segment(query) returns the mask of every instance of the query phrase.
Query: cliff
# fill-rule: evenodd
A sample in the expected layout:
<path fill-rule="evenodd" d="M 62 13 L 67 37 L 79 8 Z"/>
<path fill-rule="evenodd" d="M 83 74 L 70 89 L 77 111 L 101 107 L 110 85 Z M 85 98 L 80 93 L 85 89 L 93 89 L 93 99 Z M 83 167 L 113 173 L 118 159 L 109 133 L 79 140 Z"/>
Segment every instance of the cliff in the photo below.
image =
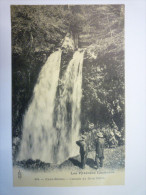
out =
<path fill-rule="evenodd" d="M 81 108 L 82 112 L 81 117 L 82 127 L 81 131 L 88 128 L 88 124 L 92 122 L 98 126 L 96 127 L 108 129 L 115 127 L 121 131 L 124 126 L 124 7 L 121 5 L 104 5 L 94 6 L 80 5 L 71 6 L 62 5 L 58 6 L 12 6 L 11 10 L 12 18 L 12 103 L 12 113 L 13 135 L 14 137 L 21 136 L 21 127 L 24 113 L 31 100 L 33 89 L 38 77 L 41 68 L 50 54 L 57 49 L 62 47 L 62 56 L 60 78 L 61 78 L 76 48 L 84 48 L 85 50 L 83 69 L 83 95 Z"/>

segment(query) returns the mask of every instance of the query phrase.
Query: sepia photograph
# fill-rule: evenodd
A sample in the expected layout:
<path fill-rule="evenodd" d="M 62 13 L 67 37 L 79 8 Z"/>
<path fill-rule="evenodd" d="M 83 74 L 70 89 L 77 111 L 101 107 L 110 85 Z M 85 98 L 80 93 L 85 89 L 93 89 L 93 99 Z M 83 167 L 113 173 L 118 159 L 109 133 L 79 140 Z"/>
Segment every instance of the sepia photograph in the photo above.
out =
<path fill-rule="evenodd" d="M 73 5 L 11 5 L 11 28 L 12 86 L 12 147 L 13 169 L 13 186 L 89 186 L 112 185 L 125 185 L 125 67 L 125 6 L 121 4 L 89 5 Z"/>

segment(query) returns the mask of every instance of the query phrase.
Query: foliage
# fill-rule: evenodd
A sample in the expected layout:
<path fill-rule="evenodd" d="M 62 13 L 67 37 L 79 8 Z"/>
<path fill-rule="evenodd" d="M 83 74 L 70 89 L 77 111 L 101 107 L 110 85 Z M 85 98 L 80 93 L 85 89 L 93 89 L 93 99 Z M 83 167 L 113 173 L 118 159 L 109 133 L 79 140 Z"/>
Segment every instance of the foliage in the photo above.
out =
<path fill-rule="evenodd" d="M 83 88 L 82 111 L 81 121 L 82 123 L 82 129 L 88 129 L 88 124 L 92 122 L 96 125 L 96 128 L 102 129 L 105 127 L 109 129 L 116 127 L 120 132 L 124 126 L 124 7 L 121 5 L 74 5 L 70 6 L 64 5 L 34 6 L 11 6 L 12 26 L 12 87 L 13 91 L 12 96 L 12 111 L 13 137 L 21 136 L 21 127 L 24 113 L 32 97 L 32 92 L 42 66 L 45 62 L 47 58 L 56 48 L 60 47 L 66 34 L 66 33 L 79 34 L 79 43 L 80 47 L 86 47 L 83 69 Z M 68 54 L 63 52 L 62 57 L 62 71 L 64 71 L 68 62 L 71 58 L 73 54 L 71 50 Z"/>
<path fill-rule="evenodd" d="M 69 31 L 73 33 L 74 35 L 74 33 L 78 33 L 82 32 L 84 27 L 86 23 L 86 20 L 83 8 L 82 6 L 78 6 L 74 5 L 76 6 L 70 6 L 68 11 L 66 12 L 65 16 L 65 20 L 67 24 L 69 27 Z"/>
<path fill-rule="evenodd" d="M 12 41 L 13 53 L 19 53 L 26 52 L 26 55 L 27 54 L 31 52 L 35 52 L 48 51 L 52 49 L 59 43 L 66 33 L 66 27 L 63 22 L 64 13 L 63 12 L 63 7 L 61 6 L 12 6 Z"/>
<path fill-rule="evenodd" d="M 100 20 L 95 20 L 95 18 L 91 17 L 91 24 L 94 20 L 93 27 L 95 30 L 98 26 L 98 32 L 99 30 L 97 41 L 89 46 L 86 50 L 83 71 L 83 90 L 82 113 L 82 120 L 83 128 L 87 128 L 89 122 L 93 122 L 97 128 L 101 128 L 107 124 L 109 124 L 111 128 L 116 127 L 119 131 L 124 125 L 124 34 L 123 11 L 120 6 L 104 6 L 94 7 L 92 11 L 96 11 L 94 17 L 101 18 Z M 88 117 L 88 121 L 86 120 Z"/>
<path fill-rule="evenodd" d="M 64 16 L 63 7 L 61 6 L 11 6 L 12 24 L 12 83 L 13 81 L 12 88 L 13 91 L 12 95 L 12 99 L 13 103 L 12 108 L 12 112 L 13 136 L 21 136 L 21 127 L 24 113 L 31 99 L 33 89 L 37 79 L 39 73 L 42 66 L 45 62 L 50 53 L 57 47 L 59 46 L 67 31 L 67 28 L 64 24 Z"/>

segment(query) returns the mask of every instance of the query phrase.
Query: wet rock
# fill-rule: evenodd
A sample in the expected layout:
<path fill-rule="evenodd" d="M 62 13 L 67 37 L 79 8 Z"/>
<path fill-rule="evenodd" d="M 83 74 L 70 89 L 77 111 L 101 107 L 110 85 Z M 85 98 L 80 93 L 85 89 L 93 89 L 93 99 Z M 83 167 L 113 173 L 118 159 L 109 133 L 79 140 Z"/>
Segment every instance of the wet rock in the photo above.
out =
<path fill-rule="evenodd" d="M 41 161 L 38 159 L 37 160 L 27 159 L 29 160 L 17 161 L 16 165 L 17 165 L 24 168 L 28 169 L 37 170 L 45 170 L 49 168 L 50 167 L 50 163 L 46 163 Z"/>

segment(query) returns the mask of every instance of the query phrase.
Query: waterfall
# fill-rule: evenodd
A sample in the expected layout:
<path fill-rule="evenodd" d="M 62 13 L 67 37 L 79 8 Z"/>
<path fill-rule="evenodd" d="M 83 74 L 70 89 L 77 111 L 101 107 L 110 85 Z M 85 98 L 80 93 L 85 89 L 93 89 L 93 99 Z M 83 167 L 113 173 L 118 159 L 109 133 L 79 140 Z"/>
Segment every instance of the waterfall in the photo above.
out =
<path fill-rule="evenodd" d="M 33 96 L 32 101 L 29 106 L 28 109 L 25 114 L 23 122 L 23 132 L 20 150 L 18 157 L 18 160 L 37 159 L 39 159 L 46 162 L 50 161 L 53 157 L 52 156 L 52 149 L 53 145 L 56 141 L 56 132 L 54 128 L 53 127 L 53 115 L 55 100 L 56 90 L 57 88 L 59 75 L 61 58 L 61 50 L 54 52 L 47 60 L 40 73 L 36 84 L 33 92 Z"/>
<path fill-rule="evenodd" d="M 58 86 L 60 68 L 61 58 L 61 49 L 51 54 L 44 66 L 43 66 L 34 89 L 33 93 L 33 97 L 31 102 L 24 116 L 23 125 L 23 131 L 21 144 L 20 149 L 17 160 L 38 159 L 44 162 L 55 163 L 60 163 L 62 162 L 71 156 L 77 154 L 78 148 L 75 143 L 78 138 L 80 126 L 80 107 L 82 92 L 81 86 L 82 84 L 82 75 L 83 53 L 77 51 L 74 55 L 72 60 L 71 60 L 63 77 L 60 81 L 62 85 Z M 57 87 L 59 91 L 57 94 Z"/>
<path fill-rule="evenodd" d="M 56 158 L 57 161 L 61 162 L 68 158 L 70 156 L 72 156 L 77 155 L 79 150 L 76 144 L 76 142 L 79 136 L 80 124 L 80 117 L 82 90 L 82 74 L 83 56 L 83 52 L 76 51 L 74 55 L 72 60 L 71 60 L 63 77 L 61 81 L 61 85 L 59 93 L 58 103 L 56 111 L 57 118 L 56 119 L 56 127 L 58 130 L 58 145 Z"/>

